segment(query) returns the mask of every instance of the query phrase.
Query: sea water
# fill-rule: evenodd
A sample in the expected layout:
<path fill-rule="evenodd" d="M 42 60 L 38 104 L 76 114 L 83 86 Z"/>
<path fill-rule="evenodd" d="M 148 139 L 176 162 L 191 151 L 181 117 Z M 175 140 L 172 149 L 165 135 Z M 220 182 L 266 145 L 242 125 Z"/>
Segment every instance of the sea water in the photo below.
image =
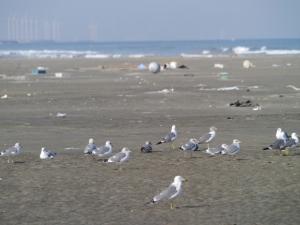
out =
<path fill-rule="evenodd" d="M 0 57 L 17 57 L 40 58 L 73 58 L 77 57 L 88 58 L 119 58 L 123 57 L 136 58 L 140 58 L 150 56 L 170 56 L 193 57 L 208 57 L 234 55 L 300 55 L 300 39 L 259 39 L 255 40 L 213 40 L 191 41 L 149 41 L 127 42 L 32 42 L 28 43 L 6 42 L 0 42 Z"/>

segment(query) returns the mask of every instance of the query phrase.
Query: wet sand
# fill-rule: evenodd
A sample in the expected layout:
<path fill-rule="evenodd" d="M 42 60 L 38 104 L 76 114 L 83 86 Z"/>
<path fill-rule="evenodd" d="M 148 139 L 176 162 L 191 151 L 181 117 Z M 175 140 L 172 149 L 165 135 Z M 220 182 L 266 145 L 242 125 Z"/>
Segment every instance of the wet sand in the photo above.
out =
<path fill-rule="evenodd" d="M 0 158 L 0 224 L 103 224 L 219 224 L 300 224 L 300 155 L 283 157 L 274 152 L 260 150 L 273 141 L 277 127 L 284 128 L 288 133 L 295 132 L 300 133 L 300 92 L 286 85 L 291 85 L 300 88 L 300 57 L 259 57 L 249 58 L 257 67 L 246 70 L 242 68 L 243 58 L 234 57 L 193 59 L 174 58 L 136 59 L 0 59 L 0 96 L 7 94 L 8 99 L 0 99 L 0 150 L 19 141 L 24 149 L 24 153 L 15 158 L 15 164 L 8 164 L 5 158 Z M 212 145 L 231 143 L 234 137 L 242 141 L 240 154 L 235 157 L 222 156 L 210 157 L 201 152 L 195 152 L 192 158 L 184 158 L 182 151 L 170 149 L 169 145 L 154 146 L 153 154 L 141 154 L 139 148 L 147 140 L 156 142 L 169 131 L 172 124 L 176 124 L 179 136 L 174 145 L 179 146 L 192 137 L 198 137 L 206 132 L 212 124 L 218 128 L 217 136 Z M 83 149 L 91 136 L 96 140 L 96 144 L 101 145 L 108 139 L 114 144 L 113 151 L 117 152 L 125 145 L 133 151 L 130 161 L 121 166 L 105 164 L 83 154 Z M 190 180 L 184 186 L 184 194 L 175 200 L 176 208 L 171 210 L 167 202 L 152 206 L 144 206 L 146 202 L 170 183 L 175 175 L 180 175 Z M 173 60 L 188 66 L 188 70 L 170 70 L 155 74 L 135 69 L 139 63 L 147 63 L 154 60 L 163 63 Z M 261 106 L 262 110 L 255 111 L 250 108 L 228 107 L 229 103 L 249 99 Z M 41 146 L 57 151 L 58 157 L 49 161 L 40 161 L 39 156 Z M 44 76 L 31 76 L 31 69 L 40 65 L 48 67 L 48 74 Z M 217 91 L 216 88 L 237 86 L 241 90 Z M 226 65 L 223 70 L 212 67 L 216 62 Z M 54 72 L 63 72 L 64 78 L 54 78 Z M 58 112 L 67 114 L 66 118 L 55 118 Z"/>

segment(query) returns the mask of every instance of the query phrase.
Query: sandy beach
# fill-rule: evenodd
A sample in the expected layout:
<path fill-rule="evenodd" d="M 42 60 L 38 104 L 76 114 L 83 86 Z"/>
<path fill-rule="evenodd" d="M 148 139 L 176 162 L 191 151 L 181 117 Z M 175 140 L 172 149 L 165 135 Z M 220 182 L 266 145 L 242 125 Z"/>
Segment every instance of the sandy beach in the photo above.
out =
<path fill-rule="evenodd" d="M 262 224 L 266 225 L 283 224 L 292 225 L 300 224 L 300 155 L 282 156 L 275 151 L 263 151 L 261 149 L 274 141 L 276 130 L 279 126 L 289 133 L 294 132 L 300 134 L 300 88 L 300 56 L 253 56 L 249 58 L 229 56 L 208 58 L 147 58 L 131 59 L 127 58 L 113 59 L 18 59 L 0 58 L 0 96 L 8 96 L 0 99 L 0 150 L 4 149 L 20 141 L 25 151 L 15 158 L 15 163 L 7 163 L 6 158 L 0 158 L 0 224 L 6 225 L 17 224 L 102 224 L 131 225 L 136 224 L 163 225 L 170 224 L 245 225 Z M 178 138 L 174 145 L 178 147 L 192 137 L 198 138 L 213 126 L 218 127 L 217 136 L 212 146 L 224 143 L 230 143 L 236 138 L 242 141 L 240 153 L 235 157 L 225 156 L 210 157 L 202 151 L 195 152 L 192 158 L 184 157 L 183 151 L 170 149 L 169 144 L 154 146 L 154 153 L 142 154 L 139 147 L 147 140 L 155 143 L 170 130 L 172 123 L 178 128 Z M 83 155 L 83 150 L 90 137 L 94 138 L 97 145 L 103 145 L 107 139 L 113 143 L 113 153 L 125 146 L 132 150 L 131 160 L 121 166 L 105 164 L 92 157 Z M 184 185 L 184 194 L 174 201 L 176 208 L 171 210 L 167 201 L 151 206 L 143 205 L 169 184 L 177 174 L 190 180 Z M 141 62 L 147 65 L 151 60 L 163 64 L 174 60 L 190 69 L 167 70 L 157 74 L 136 69 Z M 237 100 L 249 100 L 261 106 L 261 110 L 255 110 L 251 107 L 230 107 L 229 103 Z M 54 160 L 43 161 L 39 159 L 40 148 L 44 146 L 58 153 Z M 31 76 L 31 70 L 39 65 L 49 68 L 47 75 Z M 244 69 L 241 64 L 246 58 L 255 64 L 255 68 Z M 66 113 L 66 118 L 56 118 L 57 113 Z M 63 78 L 56 78 L 53 73 L 63 73 Z M 223 64 L 224 68 L 213 68 L 216 63 Z M 225 90 L 233 86 L 235 90 Z"/>

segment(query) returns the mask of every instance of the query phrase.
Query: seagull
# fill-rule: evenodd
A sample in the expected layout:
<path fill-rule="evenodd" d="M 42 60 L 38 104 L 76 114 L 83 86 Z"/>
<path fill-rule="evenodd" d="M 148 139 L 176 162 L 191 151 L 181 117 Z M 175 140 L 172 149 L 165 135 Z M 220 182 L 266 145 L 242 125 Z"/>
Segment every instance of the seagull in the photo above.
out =
<path fill-rule="evenodd" d="M 3 150 L 4 151 L 0 152 L 0 156 L 7 156 L 8 160 L 7 162 L 9 163 L 10 162 L 9 157 L 11 156 L 15 156 L 21 153 L 22 149 L 21 145 L 18 143 L 17 142 L 14 146 L 7 148 L 9 149 Z M 12 162 L 14 162 L 13 159 Z"/>
<path fill-rule="evenodd" d="M 56 153 L 46 149 L 47 148 L 43 147 L 41 148 L 40 159 L 53 159 L 56 155 Z"/>
<path fill-rule="evenodd" d="M 169 133 L 158 142 L 157 145 L 164 143 L 172 143 L 172 148 L 175 149 L 174 144 L 173 146 L 173 141 L 177 138 L 177 134 L 176 127 L 175 125 L 172 125 L 170 133 Z"/>
<path fill-rule="evenodd" d="M 218 154 L 221 154 L 223 150 L 224 152 L 229 146 L 226 144 L 222 144 L 215 148 L 210 148 L 206 149 L 205 153 L 210 154 L 208 155 L 214 156 Z"/>
<path fill-rule="evenodd" d="M 128 148 L 124 147 L 123 147 L 121 151 L 122 152 L 119 152 L 109 158 L 107 159 L 109 160 L 105 160 L 105 162 L 110 163 L 121 163 L 125 162 L 129 160 L 129 157 L 131 152 Z"/>
<path fill-rule="evenodd" d="M 293 149 L 299 146 L 299 139 L 296 133 L 294 131 L 291 135 L 291 136 L 287 141 L 284 146 L 285 147 L 281 149 L 281 154 L 286 156 L 289 155 L 290 151 L 288 150 Z"/>
<path fill-rule="evenodd" d="M 151 204 L 157 203 L 164 200 L 171 200 L 180 195 L 182 192 L 182 183 L 186 181 L 183 177 L 179 176 L 175 176 L 174 179 L 174 181 L 170 184 L 168 188 L 167 188 L 157 195 L 153 197 L 151 201 L 145 204 Z M 170 208 L 173 209 L 175 208 L 173 202 L 171 201 Z"/>
<path fill-rule="evenodd" d="M 278 128 L 276 132 L 276 139 L 284 140 L 284 143 L 286 143 L 287 139 L 288 141 L 289 135 L 287 133 L 280 128 Z"/>
<path fill-rule="evenodd" d="M 239 153 L 240 149 L 240 143 L 242 142 L 237 139 L 234 139 L 232 144 L 228 146 L 223 151 L 222 149 L 221 154 L 234 155 L 238 153 Z"/>
<path fill-rule="evenodd" d="M 293 148 L 296 148 L 299 144 L 299 138 L 295 132 L 294 131 L 291 135 L 291 136 L 287 141 L 285 144 L 284 148 L 291 148 L 289 149 Z"/>
<path fill-rule="evenodd" d="M 149 153 L 152 152 L 152 143 L 150 141 L 146 141 L 145 143 L 141 148 L 141 152 L 145 153 Z"/>
<path fill-rule="evenodd" d="M 96 149 L 95 148 L 92 152 L 93 155 L 96 155 L 100 157 L 104 157 L 108 156 L 112 154 L 112 145 L 110 141 L 108 140 L 107 140 L 104 146 L 101 146 Z"/>
<path fill-rule="evenodd" d="M 94 139 L 92 137 L 91 139 L 90 137 L 89 142 L 86 146 L 84 150 L 84 154 L 92 154 L 92 151 L 97 149 L 97 147 L 94 143 Z"/>
<path fill-rule="evenodd" d="M 198 141 L 194 138 L 191 138 L 189 141 L 180 147 L 178 148 L 184 151 L 185 152 L 190 152 L 190 157 L 192 157 L 192 152 L 198 150 L 198 143 L 197 145 Z"/>
<path fill-rule="evenodd" d="M 212 126 L 211 128 L 210 126 L 210 131 L 207 133 L 201 136 L 198 141 L 198 144 L 202 144 L 207 143 L 207 147 L 209 150 L 209 143 L 215 138 L 217 129 L 216 127 Z"/>
<path fill-rule="evenodd" d="M 267 147 L 264 147 L 263 150 L 279 150 L 284 148 L 285 146 L 285 141 L 282 139 L 276 139 L 274 142 Z"/>

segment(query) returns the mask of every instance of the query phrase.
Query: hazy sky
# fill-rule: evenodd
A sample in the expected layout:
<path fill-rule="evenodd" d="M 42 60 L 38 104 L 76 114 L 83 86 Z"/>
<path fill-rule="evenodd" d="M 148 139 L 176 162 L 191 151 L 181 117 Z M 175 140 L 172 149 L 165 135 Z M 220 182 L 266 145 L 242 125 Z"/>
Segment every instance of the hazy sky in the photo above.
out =
<path fill-rule="evenodd" d="M 14 17 L 22 27 L 22 20 L 37 21 L 36 36 L 40 38 L 49 36 L 51 32 L 55 33 L 57 39 L 74 41 L 81 40 L 96 39 L 100 41 L 154 40 L 186 40 L 246 38 L 300 38 L 300 0 L 180 0 L 67 0 L 0 0 L 0 39 L 5 39 L 9 36 L 8 25 L 8 19 Z M 27 32 L 27 36 L 33 36 L 33 31 L 19 31 L 19 36 Z M 48 31 L 50 27 L 56 31 Z"/>

